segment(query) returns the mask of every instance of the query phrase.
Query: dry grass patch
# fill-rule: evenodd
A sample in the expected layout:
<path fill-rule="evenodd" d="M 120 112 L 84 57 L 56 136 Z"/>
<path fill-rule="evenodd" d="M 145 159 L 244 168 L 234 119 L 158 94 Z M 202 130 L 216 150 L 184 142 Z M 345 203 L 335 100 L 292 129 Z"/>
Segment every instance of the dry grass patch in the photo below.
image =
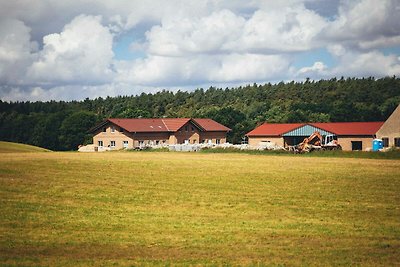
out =
<path fill-rule="evenodd" d="M 16 153 L 6 157 L 0 156 L 0 262 L 6 265 L 43 265 L 116 264 L 120 265 L 143 264 L 255 264 L 259 263 L 277 265 L 400 265 L 400 161 L 357 159 L 289 157 L 230 154 L 169 153 L 122 153 L 89 154 L 75 153 Z"/>

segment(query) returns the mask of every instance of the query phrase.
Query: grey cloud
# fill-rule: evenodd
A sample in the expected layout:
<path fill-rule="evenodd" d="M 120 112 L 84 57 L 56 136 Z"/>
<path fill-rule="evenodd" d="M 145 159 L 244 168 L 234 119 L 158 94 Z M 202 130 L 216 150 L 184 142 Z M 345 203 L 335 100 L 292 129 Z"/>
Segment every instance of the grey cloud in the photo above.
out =
<path fill-rule="evenodd" d="M 140 0 L 102 0 L 38 1 L 22 0 L 14 1 L 0 0 L 0 99 L 14 100 L 19 99 L 80 99 L 90 96 L 99 96 L 138 93 L 142 91 L 153 91 L 159 88 L 187 88 L 203 84 L 218 85 L 298 79 L 308 74 L 314 78 L 347 74 L 357 76 L 368 75 L 381 76 L 400 72 L 398 55 L 386 55 L 379 51 L 382 47 L 400 46 L 400 9 L 398 0 L 360 0 L 356 1 L 290 0 L 286 1 L 266 0 L 221 0 L 217 1 L 157 0 L 144 2 Z M 329 69 L 323 59 L 298 69 L 292 68 L 290 58 L 299 51 L 322 48 L 326 46 L 338 64 Z M 130 34 L 133 49 L 140 49 L 140 57 L 133 60 L 117 60 L 113 54 L 112 46 Z M 84 31 L 84 27 L 89 27 L 90 31 Z"/>

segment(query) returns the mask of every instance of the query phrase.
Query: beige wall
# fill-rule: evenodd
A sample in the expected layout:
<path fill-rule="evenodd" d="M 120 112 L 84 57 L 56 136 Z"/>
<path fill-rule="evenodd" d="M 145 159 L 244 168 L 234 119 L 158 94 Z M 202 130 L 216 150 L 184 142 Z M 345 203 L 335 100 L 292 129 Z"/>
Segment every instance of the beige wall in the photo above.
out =
<path fill-rule="evenodd" d="M 378 139 L 387 138 L 388 138 L 389 144 L 388 142 L 388 147 L 395 146 L 395 138 L 400 138 L 400 105 L 399 105 L 378 131 L 376 134 Z"/>
<path fill-rule="evenodd" d="M 176 139 L 176 143 L 172 143 L 175 144 L 184 144 L 186 139 L 191 144 L 198 144 L 201 142 L 200 137 L 200 133 L 199 129 L 190 122 L 188 122 L 177 131 L 174 135 Z"/>
<path fill-rule="evenodd" d="M 173 144 L 184 144 L 185 140 L 189 140 L 190 145 L 191 144 L 208 143 L 216 144 L 218 139 L 220 143 L 221 144 L 226 143 L 226 132 L 202 132 L 194 125 L 190 122 L 186 124 L 173 135 L 176 140 L 173 140 L 177 143 L 170 143 Z M 186 125 L 187 127 L 187 132 L 186 129 Z"/>
<path fill-rule="evenodd" d="M 93 143 L 95 147 L 98 147 L 98 141 L 103 141 L 103 146 L 105 147 L 109 147 L 112 149 L 122 149 L 123 147 L 123 141 L 128 141 L 128 148 L 133 148 L 133 138 L 131 134 L 121 130 L 119 127 L 115 127 L 115 131 L 113 133 L 111 130 L 111 124 L 109 123 L 97 131 L 95 133 L 93 139 Z M 111 147 L 111 141 L 115 141 L 115 147 Z M 105 130 L 107 131 L 103 132 L 103 128 L 107 129 Z"/>
<path fill-rule="evenodd" d="M 275 144 L 280 146 L 284 146 L 284 141 L 283 137 L 270 137 L 266 136 L 262 137 L 258 136 L 259 137 L 249 137 L 248 140 L 248 144 L 251 146 L 258 146 L 260 142 L 268 142 L 275 143 Z"/>
<path fill-rule="evenodd" d="M 200 136 L 200 138 L 201 142 L 208 143 L 209 143 L 210 140 L 212 144 L 216 144 L 218 139 L 220 140 L 220 144 L 222 144 L 226 143 L 226 132 L 202 132 Z"/>
<path fill-rule="evenodd" d="M 150 132 L 146 133 L 128 133 L 116 126 L 114 132 L 110 131 L 113 124 L 109 123 L 94 133 L 93 140 L 94 147 L 98 147 L 98 142 L 103 140 L 103 147 L 109 147 L 116 150 L 123 148 L 123 141 L 128 141 L 128 148 L 133 148 L 138 147 L 141 145 L 149 145 L 164 144 L 184 144 L 187 139 L 190 144 L 201 143 L 203 139 L 208 143 L 209 139 L 214 145 L 219 138 L 221 144 L 226 143 L 226 132 L 200 132 L 198 128 L 190 123 L 185 125 L 178 131 L 174 133 L 163 132 L 157 133 Z M 111 147 L 111 141 L 115 141 L 115 147 Z M 103 128 L 105 128 L 106 132 L 103 132 Z"/>
<path fill-rule="evenodd" d="M 168 132 L 153 133 L 149 132 L 151 133 L 137 133 L 133 134 L 134 143 L 134 147 L 140 147 L 142 142 L 142 146 L 145 145 L 156 145 L 158 141 L 159 146 L 160 145 L 164 144 L 168 144 L 170 136 Z"/>
<path fill-rule="evenodd" d="M 338 142 L 342 147 L 343 150 L 347 151 L 351 151 L 352 149 L 352 141 L 362 141 L 362 149 L 365 150 L 372 147 L 372 140 L 374 139 L 373 136 L 339 136 L 338 138 Z M 284 138 L 282 137 L 271 137 L 265 136 L 263 137 L 249 137 L 248 142 L 250 146 L 258 146 L 260 142 L 272 142 L 280 146 L 282 146 L 286 147 L 286 144 L 284 144 Z"/>
<path fill-rule="evenodd" d="M 352 149 L 352 141 L 362 141 L 362 150 L 366 150 L 368 148 L 372 148 L 372 142 L 374 138 L 373 136 L 367 137 L 369 136 L 338 136 L 338 142 L 341 146 L 343 151 L 351 151 Z"/>

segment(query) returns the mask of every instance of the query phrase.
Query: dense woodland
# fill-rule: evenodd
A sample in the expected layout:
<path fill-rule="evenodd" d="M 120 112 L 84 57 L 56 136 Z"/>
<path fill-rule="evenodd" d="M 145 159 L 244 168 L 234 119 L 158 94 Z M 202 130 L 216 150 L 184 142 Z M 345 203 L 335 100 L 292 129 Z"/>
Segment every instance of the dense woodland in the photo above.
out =
<path fill-rule="evenodd" d="M 242 87 L 224 89 L 211 87 L 207 90 L 199 89 L 191 92 L 181 91 L 176 92 L 164 91 L 153 94 L 142 93 L 136 96 L 125 96 L 89 99 L 83 101 L 15 102 L 4 102 L 0 100 L 0 140 L 11 141 L 31 144 L 55 150 L 76 150 L 78 145 L 91 142 L 91 135 L 86 131 L 99 122 L 110 117 L 130 118 L 171 117 L 182 117 L 211 118 L 233 129 L 228 135 L 228 141 L 234 143 L 240 142 L 245 133 L 264 122 L 313 122 L 358 121 L 385 121 L 400 102 L 400 79 L 396 77 L 387 77 L 381 79 L 367 78 L 359 79 L 355 78 L 297 82 L 259 85 L 255 84 Z"/>

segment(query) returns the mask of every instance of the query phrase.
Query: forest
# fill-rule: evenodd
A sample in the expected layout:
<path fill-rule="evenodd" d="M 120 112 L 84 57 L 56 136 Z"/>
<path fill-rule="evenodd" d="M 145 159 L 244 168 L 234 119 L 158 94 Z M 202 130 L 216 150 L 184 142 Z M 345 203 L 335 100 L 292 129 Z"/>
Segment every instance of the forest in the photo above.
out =
<path fill-rule="evenodd" d="M 275 84 L 267 83 L 262 85 L 256 84 L 231 88 L 219 88 L 211 87 L 207 89 L 200 88 L 193 91 L 181 91 L 173 92 L 165 90 L 155 93 L 144 93 L 134 96 L 122 96 L 91 99 L 87 98 L 81 101 L 13 102 L 0 101 L 0 140 L 30 144 L 54 150 L 76 150 L 78 145 L 90 143 L 92 137 L 88 131 L 91 127 L 108 118 L 143 118 L 176 117 L 211 118 L 233 129 L 228 135 L 228 141 L 232 143 L 240 143 L 246 133 L 263 122 L 327 122 L 350 121 L 385 121 L 400 102 L 400 79 L 394 76 L 377 79 L 372 77 L 366 78 L 347 78 L 313 81 L 308 79 L 302 82 L 282 82 Z"/>

